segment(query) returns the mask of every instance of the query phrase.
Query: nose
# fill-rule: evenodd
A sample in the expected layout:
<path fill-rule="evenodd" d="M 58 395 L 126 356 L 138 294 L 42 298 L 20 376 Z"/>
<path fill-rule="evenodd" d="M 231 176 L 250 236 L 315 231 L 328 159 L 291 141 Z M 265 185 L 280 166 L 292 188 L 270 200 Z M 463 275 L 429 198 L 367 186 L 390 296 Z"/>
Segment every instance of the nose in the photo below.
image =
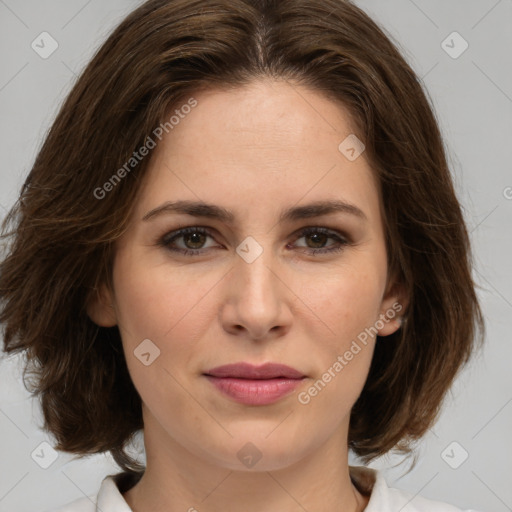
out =
<path fill-rule="evenodd" d="M 237 255 L 234 265 L 225 280 L 225 295 L 221 315 L 221 319 L 224 329 L 229 333 L 252 340 L 260 340 L 279 337 L 285 334 L 291 326 L 292 312 L 290 308 L 293 294 L 286 284 L 282 265 L 275 261 L 275 256 L 269 251 L 264 251 L 259 257 L 250 263 Z"/>

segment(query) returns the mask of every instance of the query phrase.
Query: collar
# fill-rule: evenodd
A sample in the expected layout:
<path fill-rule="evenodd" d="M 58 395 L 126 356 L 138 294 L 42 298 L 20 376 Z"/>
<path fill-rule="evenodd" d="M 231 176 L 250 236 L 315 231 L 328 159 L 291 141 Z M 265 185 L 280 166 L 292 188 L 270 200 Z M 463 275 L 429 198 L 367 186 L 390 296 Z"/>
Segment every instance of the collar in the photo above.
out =
<path fill-rule="evenodd" d="M 96 508 L 96 512 L 133 512 L 125 500 L 122 494 L 138 482 L 142 474 L 136 475 L 125 473 L 119 473 L 115 475 L 110 475 L 104 478 L 97 496 Z M 387 510 L 388 501 L 386 492 L 387 486 L 382 473 L 374 469 L 361 466 L 349 466 L 349 471 L 350 477 L 353 483 L 362 494 L 371 497 L 364 512 L 380 512 Z"/>

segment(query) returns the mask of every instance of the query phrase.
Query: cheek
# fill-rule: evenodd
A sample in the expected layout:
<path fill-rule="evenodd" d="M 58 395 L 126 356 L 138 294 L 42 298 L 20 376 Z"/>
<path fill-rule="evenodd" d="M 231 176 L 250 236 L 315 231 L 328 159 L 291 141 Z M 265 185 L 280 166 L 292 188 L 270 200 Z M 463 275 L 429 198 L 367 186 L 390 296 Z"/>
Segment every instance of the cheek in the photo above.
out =
<path fill-rule="evenodd" d="M 317 319 L 316 325 L 323 325 L 327 342 L 335 348 L 341 348 L 344 343 L 355 337 L 366 328 L 374 324 L 378 317 L 381 305 L 385 275 L 375 271 L 375 267 L 363 263 L 361 265 L 346 267 L 337 271 L 330 272 L 322 279 L 317 279 L 314 287 L 310 282 L 304 282 L 298 295 L 302 298 L 307 307 L 314 313 Z"/>
<path fill-rule="evenodd" d="M 170 272 L 163 266 L 143 266 L 143 257 L 132 257 L 128 252 L 119 256 L 114 267 L 114 286 L 116 294 L 117 317 L 128 368 L 132 380 L 144 403 L 158 416 L 158 411 L 167 411 L 172 403 L 173 413 L 186 415 L 187 396 L 180 384 L 182 380 L 180 373 L 183 369 L 188 368 L 196 345 L 195 340 L 200 338 L 209 321 L 202 300 L 214 284 L 207 276 L 191 283 L 190 277 L 176 271 Z M 150 364 L 146 365 L 137 355 L 149 351 Z M 144 340 L 150 340 L 152 344 L 140 345 Z M 144 351 L 140 350 L 142 346 L 147 347 Z"/>
<path fill-rule="evenodd" d="M 203 274 L 200 279 L 191 279 L 189 274 L 175 270 L 171 272 L 163 265 L 148 267 L 136 262 L 143 261 L 143 257 L 137 258 L 120 257 L 116 263 L 114 279 L 119 327 L 129 344 L 138 343 L 143 339 L 148 338 L 163 345 L 163 341 L 171 339 L 187 326 L 189 338 L 194 338 L 194 332 L 200 332 L 200 322 L 204 323 L 207 319 L 207 313 L 204 308 L 205 298 L 218 280 L 214 275 Z"/>
<path fill-rule="evenodd" d="M 198 356 L 202 355 L 200 347 L 215 319 L 216 312 L 214 292 L 221 276 L 206 272 L 196 279 L 191 279 L 190 273 L 170 270 L 163 265 L 145 267 L 141 263 L 143 258 L 120 257 L 116 264 L 114 275 L 119 328 L 128 368 L 131 378 L 144 403 L 150 408 L 155 416 L 161 415 L 158 411 L 167 411 L 172 403 L 172 412 L 186 416 L 190 398 L 181 385 L 198 366 Z M 149 346 L 151 351 L 159 355 L 147 367 L 135 356 L 142 353 L 141 346 Z M 150 339 L 152 344 L 140 345 L 146 339 Z"/>
<path fill-rule="evenodd" d="M 315 314 L 314 325 L 318 326 L 316 332 L 310 332 L 309 336 L 315 340 L 315 354 L 309 355 L 319 372 L 299 403 L 310 403 L 319 410 L 333 406 L 340 411 L 349 411 L 364 386 L 372 359 L 375 342 L 375 332 L 372 328 L 379 317 L 383 289 L 386 277 L 375 262 L 371 265 L 364 257 L 356 263 L 330 273 L 329 278 L 318 280 L 315 287 L 309 286 L 303 288 L 304 301 Z"/>

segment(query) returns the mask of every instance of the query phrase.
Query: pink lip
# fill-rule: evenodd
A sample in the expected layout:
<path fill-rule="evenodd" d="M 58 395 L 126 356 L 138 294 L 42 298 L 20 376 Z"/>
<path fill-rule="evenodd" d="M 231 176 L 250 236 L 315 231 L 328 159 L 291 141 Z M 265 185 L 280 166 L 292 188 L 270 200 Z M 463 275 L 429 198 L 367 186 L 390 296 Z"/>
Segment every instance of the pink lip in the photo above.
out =
<path fill-rule="evenodd" d="M 300 384 L 305 377 L 301 372 L 285 365 L 270 363 L 257 367 L 247 363 L 239 363 L 217 367 L 203 374 L 222 392 L 238 402 L 251 405 L 266 405 L 277 401 L 291 392 Z"/>

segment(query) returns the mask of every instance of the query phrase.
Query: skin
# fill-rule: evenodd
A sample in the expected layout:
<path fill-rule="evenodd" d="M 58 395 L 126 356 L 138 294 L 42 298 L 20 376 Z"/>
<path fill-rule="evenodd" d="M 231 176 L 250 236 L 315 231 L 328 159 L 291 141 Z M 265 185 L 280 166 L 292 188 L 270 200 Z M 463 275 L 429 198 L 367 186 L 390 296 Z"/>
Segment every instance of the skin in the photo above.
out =
<path fill-rule="evenodd" d="M 406 302 L 388 275 L 384 230 L 378 185 L 364 154 L 351 162 L 337 148 L 353 130 L 347 110 L 314 91 L 282 81 L 261 80 L 231 91 L 210 90 L 194 96 L 199 103 L 156 147 L 128 228 L 117 244 L 113 275 L 113 291 L 103 287 L 88 313 L 99 326 L 119 325 L 131 378 L 142 399 L 147 470 L 139 483 L 123 495 L 130 507 L 135 511 L 243 511 L 290 512 L 304 509 L 315 512 L 364 510 L 368 502 L 350 481 L 347 443 L 350 412 L 366 381 L 376 339 L 371 337 L 359 353 L 306 405 L 299 403 L 297 394 L 310 388 L 348 349 L 359 333 L 376 323 L 397 302 Z M 218 391 L 202 374 L 219 365 L 243 361 L 258 365 L 267 362 L 285 363 L 307 375 L 296 391 L 273 404 L 256 406 L 237 403 Z M 229 209 L 235 216 L 234 223 L 169 212 L 143 222 L 143 215 L 166 201 L 200 200 Z M 343 212 L 278 224 L 281 209 L 333 198 L 356 205 L 367 219 Z M 205 226 L 211 235 L 178 238 L 172 246 L 202 252 L 199 256 L 183 255 L 157 243 L 162 237 L 182 227 Z M 143 339 L 150 339 L 161 353 L 148 367 L 133 354 Z M 263 253 L 249 264 L 235 250 L 250 235 L 263 249 Z M 246 467 L 236 455 L 248 443 L 254 444 L 263 457 L 252 467 Z M 299 231 L 306 226 L 324 227 L 350 242 L 341 246 L 331 235 L 301 236 Z M 396 317 L 385 322 L 378 334 L 385 337 L 400 327 Z M 315 250 L 342 246 L 340 252 L 312 255 Z"/>

